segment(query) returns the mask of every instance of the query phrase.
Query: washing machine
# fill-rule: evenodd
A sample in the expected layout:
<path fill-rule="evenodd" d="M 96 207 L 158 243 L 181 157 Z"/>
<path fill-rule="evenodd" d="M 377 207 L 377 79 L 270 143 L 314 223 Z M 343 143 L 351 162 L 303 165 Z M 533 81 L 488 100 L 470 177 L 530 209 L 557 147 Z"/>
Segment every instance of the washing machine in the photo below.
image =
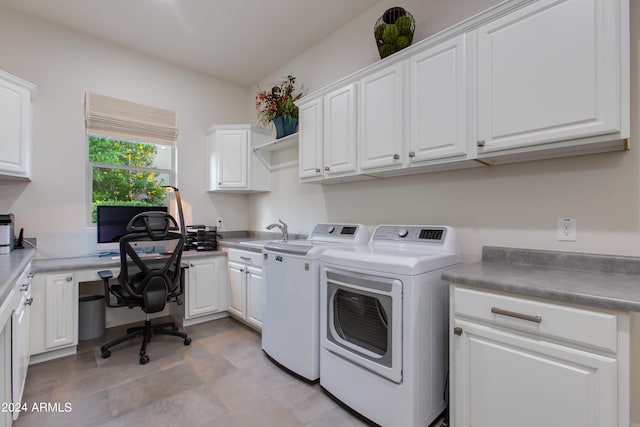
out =
<path fill-rule="evenodd" d="M 448 284 L 441 279 L 442 272 L 460 264 L 461 260 L 457 246 L 455 230 L 447 226 L 395 225 L 380 225 L 375 229 L 368 246 L 331 248 L 321 254 L 320 321 L 320 384 L 323 389 L 352 409 L 375 423 L 385 426 L 429 426 L 447 407 L 446 385 L 448 370 Z"/>
<path fill-rule="evenodd" d="M 321 253 L 331 248 L 361 245 L 367 245 L 370 236 L 368 228 L 362 224 L 346 224 L 329 223 L 315 225 L 308 238 L 303 240 L 271 241 L 264 246 L 265 311 L 263 315 L 262 334 L 262 350 L 277 364 L 307 381 L 314 382 L 319 379 L 319 344 L 320 270 L 319 266 Z"/>

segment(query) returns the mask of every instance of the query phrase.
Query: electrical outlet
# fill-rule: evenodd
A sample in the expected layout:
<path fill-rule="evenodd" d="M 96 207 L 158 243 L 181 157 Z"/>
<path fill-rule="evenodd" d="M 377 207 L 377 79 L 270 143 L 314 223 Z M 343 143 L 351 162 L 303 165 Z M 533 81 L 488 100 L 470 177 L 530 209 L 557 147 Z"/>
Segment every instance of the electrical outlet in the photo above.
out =
<path fill-rule="evenodd" d="M 576 218 L 558 218 L 557 225 L 557 241 L 576 241 L 576 233 L 577 235 L 576 226 Z"/>

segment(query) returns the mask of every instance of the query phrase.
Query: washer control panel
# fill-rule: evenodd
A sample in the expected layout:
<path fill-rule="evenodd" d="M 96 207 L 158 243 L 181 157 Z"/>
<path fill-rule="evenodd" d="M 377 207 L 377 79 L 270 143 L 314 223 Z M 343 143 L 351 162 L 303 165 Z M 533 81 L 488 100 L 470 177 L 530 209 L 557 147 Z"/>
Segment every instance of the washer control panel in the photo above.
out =
<path fill-rule="evenodd" d="M 444 243 L 447 233 L 447 227 L 443 226 L 430 226 L 408 225 L 379 225 L 375 231 L 372 240 L 381 240 L 404 241 L 415 243 Z"/>
<path fill-rule="evenodd" d="M 313 229 L 307 240 L 324 241 L 350 241 L 361 244 L 367 244 L 369 233 L 365 225 L 361 224 L 344 224 L 326 223 L 324 224 L 316 224 Z"/>

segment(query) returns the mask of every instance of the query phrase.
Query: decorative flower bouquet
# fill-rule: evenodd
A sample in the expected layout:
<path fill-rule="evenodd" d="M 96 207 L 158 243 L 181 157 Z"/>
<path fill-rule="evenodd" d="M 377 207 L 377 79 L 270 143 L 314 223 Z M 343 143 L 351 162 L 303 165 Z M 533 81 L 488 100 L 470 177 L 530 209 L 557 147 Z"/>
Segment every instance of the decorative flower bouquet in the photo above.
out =
<path fill-rule="evenodd" d="M 298 119 L 298 107 L 293 103 L 302 97 L 302 91 L 297 92 L 296 85 L 296 78 L 289 74 L 284 80 L 267 91 L 259 91 L 256 96 L 256 105 L 258 121 L 264 128 L 275 118 L 282 115 L 286 121 L 293 118 Z"/>

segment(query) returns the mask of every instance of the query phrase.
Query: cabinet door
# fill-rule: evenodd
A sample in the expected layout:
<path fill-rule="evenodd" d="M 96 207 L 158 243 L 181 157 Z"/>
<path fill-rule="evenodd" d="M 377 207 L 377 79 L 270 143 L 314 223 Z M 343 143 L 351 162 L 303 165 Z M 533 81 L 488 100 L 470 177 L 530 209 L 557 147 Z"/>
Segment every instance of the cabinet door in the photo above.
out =
<path fill-rule="evenodd" d="M 410 58 L 409 62 L 410 66 L 410 121 L 409 162 L 413 164 L 425 161 L 465 155 L 467 151 L 467 69 L 465 58 L 465 35 L 461 35 L 424 51 Z"/>
<path fill-rule="evenodd" d="M 78 284 L 74 281 L 73 273 L 63 273 L 54 275 L 47 275 L 45 279 L 45 348 L 50 349 L 77 344 Z"/>
<path fill-rule="evenodd" d="M 14 312 L 12 318 L 12 361 L 13 365 L 12 378 L 12 394 L 14 403 L 21 402 L 23 394 L 29 360 L 29 322 L 31 298 L 30 292 L 26 291 L 20 299 L 19 306 Z M 19 414 L 15 412 L 14 419 L 16 419 Z"/>
<path fill-rule="evenodd" d="M 299 178 L 302 180 L 309 180 L 323 177 L 323 148 L 324 144 L 323 139 L 324 135 L 323 128 L 323 99 L 319 98 L 315 100 L 299 105 L 299 128 L 298 132 L 299 144 Z"/>
<path fill-rule="evenodd" d="M 261 329 L 262 325 L 263 314 L 265 303 L 265 292 L 264 287 L 263 272 L 261 268 L 251 267 L 246 267 L 246 281 L 247 303 L 247 321 L 257 327 Z"/>
<path fill-rule="evenodd" d="M 17 85 L 3 79 L 0 73 L 0 117 L 3 117 L 0 121 L 0 173 L 4 172 L 9 175 L 29 178 L 30 173 L 29 156 L 31 133 L 31 103 L 29 91 Z"/>
<path fill-rule="evenodd" d="M 358 132 L 360 168 L 364 170 L 371 169 L 402 166 L 404 155 L 404 130 L 403 122 L 405 118 L 404 97 L 404 80 L 403 75 L 404 63 L 397 63 L 371 75 L 367 76 L 360 81 L 359 102 L 359 134 Z"/>
<path fill-rule="evenodd" d="M 233 314 L 240 317 L 244 317 L 246 310 L 246 280 L 245 265 L 239 264 L 232 262 L 228 262 L 229 282 L 229 290 L 228 311 Z"/>
<path fill-rule="evenodd" d="M 248 131 L 242 130 L 221 130 L 216 132 L 217 175 L 218 179 L 218 188 L 248 188 L 248 150 L 249 146 Z"/>
<path fill-rule="evenodd" d="M 452 418 L 450 424 L 460 427 L 533 427 L 546 426 L 617 427 L 617 359 L 568 347 L 543 340 L 516 335 L 505 330 L 456 319 L 455 326 L 462 328 L 462 336 L 452 336 L 451 351 L 451 368 L 452 394 L 450 401 Z"/>
<path fill-rule="evenodd" d="M 356 137 L 356 105 L 355 101 L 356 91 L 355 83 L 325 95 L 324 106 L 324 174 L 328 176 L 348 174 L 356 172 L 357 168 Z"/>
<path fill-rule="evenodd" d="M 478 33 L 478 144 L 481 153 L 618 132 L 621 127 L 621 99 L 620 2 L 616 0 L 541 0 L 479 28 Z"/>
<path fill-rule="evenodd" d="M 202 315 L 209 314 L 220 310 L 219 297 L 219 287 L 223 285 L 218 279 L 217 266 L 213 260 L 193 260 L 189 262 L 188 277 L 188 281 L 186 287 L 186 318 L 196 317 Z"/>
<path fill-rule="evenodd" d="M 0 401 L 3 405 L 12 402 L 12 376 L 11 329 L 11 322 L 9 321 L 5 326 L 0 329 Z M 10 411 L 4 411 L 0 411 L 0 426 L 12 426 L 12 415 Z"/>

